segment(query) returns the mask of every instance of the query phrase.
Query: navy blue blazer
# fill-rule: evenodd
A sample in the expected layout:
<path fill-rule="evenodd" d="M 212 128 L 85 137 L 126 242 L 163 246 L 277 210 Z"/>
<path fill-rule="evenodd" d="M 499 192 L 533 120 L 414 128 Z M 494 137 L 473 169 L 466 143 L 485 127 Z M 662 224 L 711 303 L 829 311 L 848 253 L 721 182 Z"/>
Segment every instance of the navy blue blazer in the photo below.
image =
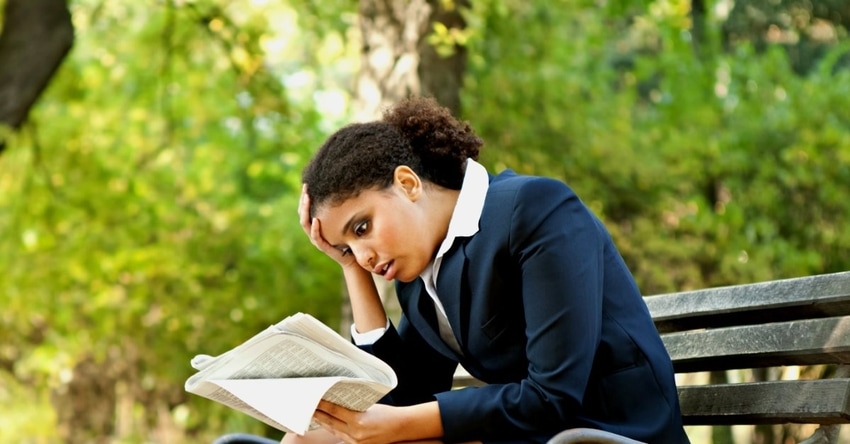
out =
<path fill-rule="evenodd" d="M 636 284 L 605 228 L 566 184 L 552 179 L 517 175 L 509 171 L 491 177 L 478 234 L 457 240 L 444 257 L 437 281 L 438 293 L 463 353 L 457 355 L 439 337 L 434 306 L 421 279 L 396 285 L 403 314 L 397 329 L 393 326 L 377 342 L 364 348 L 394 367 L 400 382 L 384 401 L 401 406 L 437 399 L 446 442 L 481 440 L 489 442 L 543 442 L 565 428 L 581 427 L 603 429 L 649 443 L 686 443 L 671 363 Z M 450 390 L 454 371 L 459 362 L 487 386 Z"/>

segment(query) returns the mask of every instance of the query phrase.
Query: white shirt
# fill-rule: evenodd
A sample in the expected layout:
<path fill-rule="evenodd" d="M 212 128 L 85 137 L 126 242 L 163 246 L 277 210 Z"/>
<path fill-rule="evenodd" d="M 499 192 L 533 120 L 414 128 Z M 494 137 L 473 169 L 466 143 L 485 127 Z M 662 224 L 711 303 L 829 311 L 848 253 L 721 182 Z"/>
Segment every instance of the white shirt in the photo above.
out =
<path fill-rule="evenodd" d="M 436 283 L 443 257 L 458 237 L 470 237 L 478 232 L 480 219 L 489 186 L 489 177 L 485 168 L 472 159 L 467 159 L 465 174 L 455 207 L 450 220 L 446 238 L 442 242 L 434 259 L 420 275 L 428 293 L 435 305 L 440 336 L 454 351 L 461 353 L 460 348 L 454 335 L 451 330 L 444 308 L 437 294 Z M 371 344 L 378 340 L 385 332 L 387 328 L 381 328 L 362 333 L 358 333 L 352 324 L 351 332 L 354 342 L 359 345 Z"/>

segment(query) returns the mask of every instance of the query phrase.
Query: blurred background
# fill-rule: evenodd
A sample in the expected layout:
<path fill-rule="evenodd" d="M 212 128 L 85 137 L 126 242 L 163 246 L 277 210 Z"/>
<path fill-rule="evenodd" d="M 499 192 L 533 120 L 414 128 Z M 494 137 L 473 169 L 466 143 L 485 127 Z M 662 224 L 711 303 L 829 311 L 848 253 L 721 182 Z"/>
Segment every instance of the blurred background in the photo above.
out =
<path fill-rule="evenodd" d="M 480 159 L 493 173 L 509 167 L 519 172 L 553 176 L 567 181 L 606 223 L 646 295 L 697 288 L 850 270 L 850 42 L 850 2 L 843 0 L 247 0 L 0 0 L 0 383 L 0 441 L 12 443 L 204 443 L 223 433 L 237 431 L 280 436 L 251 418 L 183 391 L 192 355 L 221 353 L 289 314 L 304 310 L 345 332 L 345 296 L 339 269 L 308 243 L 295 217 L 302 167 L 328 134 L 347 122 L 378 118 L 384 107 L 409 94 L 432 95 L 474 126 L 486 143 Z M 778 428 L 693 430 L 694 442 L 783 443 L 801 433 L 799 425 Z"/>

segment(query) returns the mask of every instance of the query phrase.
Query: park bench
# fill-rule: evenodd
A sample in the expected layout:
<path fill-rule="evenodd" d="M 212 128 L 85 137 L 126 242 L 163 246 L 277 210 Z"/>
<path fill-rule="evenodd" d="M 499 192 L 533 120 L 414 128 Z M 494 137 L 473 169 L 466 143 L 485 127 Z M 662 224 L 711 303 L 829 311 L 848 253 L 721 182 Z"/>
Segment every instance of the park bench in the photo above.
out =
<path fill-rule="evenodd" d="M 678 391 L 685 425 L 749 425 L 794 423 L 820 425 L 806 443 L 837 443 L 840 424 L 850 423 L 850 282 L 850 271 L 814 276 L 651 296 L 645 298 L 655 324 L 670 355 L 679 378 L 699 372 L 713 372 L 722 378 L 712 378 L 708 384 L 679 384 Z M 815 376 L 788 378 L 795 372 L 785 372 L 783 380 L 728 382 L 722 376 L 742 374 L 741 369 L 772 370 L 799 368 L 794 366 L 815 366 Z M 565 432 L 552 439 L 551 444 L 582 443 L 631 443 L 635 441 L 593 430 L 579 429 Z M 455 386 L 478 384 L 461 370 L 456 374 Z"/>

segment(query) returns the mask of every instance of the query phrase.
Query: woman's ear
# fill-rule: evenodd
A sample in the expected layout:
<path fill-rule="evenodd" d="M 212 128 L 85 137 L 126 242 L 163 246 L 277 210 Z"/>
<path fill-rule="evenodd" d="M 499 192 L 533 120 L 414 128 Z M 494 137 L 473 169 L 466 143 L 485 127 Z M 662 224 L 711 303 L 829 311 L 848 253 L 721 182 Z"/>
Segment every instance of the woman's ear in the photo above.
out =
<path fill-rule="evenodd" d="M 423 186 L 421 178 L 409 167 L 405 165 L 399 165 L 394 172 L 394 186 L 397 186 L 402 193 L 412 201 L 418 200 L 421 195 Z"/>

